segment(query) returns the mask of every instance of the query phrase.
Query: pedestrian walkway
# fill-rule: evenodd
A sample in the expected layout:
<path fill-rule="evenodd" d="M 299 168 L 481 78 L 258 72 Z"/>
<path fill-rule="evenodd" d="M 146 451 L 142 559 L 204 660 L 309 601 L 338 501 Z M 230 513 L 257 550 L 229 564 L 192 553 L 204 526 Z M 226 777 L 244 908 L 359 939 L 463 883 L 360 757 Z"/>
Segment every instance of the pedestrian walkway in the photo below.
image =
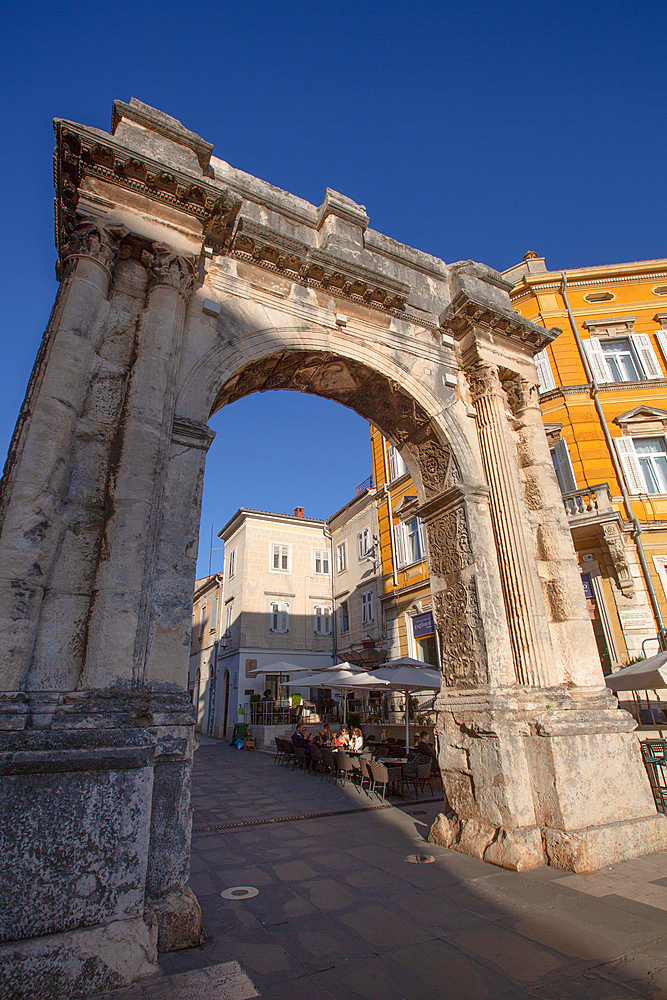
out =
<path fill-rule="evenodd" d="M 161 974 L 138 986 L 108 995 L 117 1000 L 240 1000 L 257 995 L 267 1000 L 494 1000 L 622 1000 L 639 997 L 667 1000 L 667 852 L 620 864 L 589 876 L 575 876 L 549 867 L 517 874 L 424 842 L 430 823 L 443 804 L 421 802 L 399 808 L 354 811 L 377 803 L 362 792 L 274 764 L 269 756 L 236 750 L 221 742 L 205 740 L 197 753 L 193 787 L 195 809 L 191 885 L 201 904 L 208 938 L 201 948 L 160 956 Z M 221 892 L 241 885 L 258 891 L 247 898 L 222 898 Z M 413 863 L 416 854 L 435 858 L 431 863 Z"/>

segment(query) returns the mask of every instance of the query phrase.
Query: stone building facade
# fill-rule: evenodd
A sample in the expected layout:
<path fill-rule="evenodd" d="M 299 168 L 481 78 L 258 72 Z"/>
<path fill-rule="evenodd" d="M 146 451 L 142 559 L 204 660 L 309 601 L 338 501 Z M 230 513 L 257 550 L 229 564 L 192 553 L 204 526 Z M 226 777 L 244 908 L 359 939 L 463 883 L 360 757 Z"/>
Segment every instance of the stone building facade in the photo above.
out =
<path fill-rule="evenodd" d="M 335 651 L 338 659 L 371 669 L 385 661 L 388 654 L 385 641 L 379 585 L 380 573 L 379 533 L 376 488 L 372 485 L 362 491 L 337 512 L 327 519 L 327 525 L 332 535 L 335 610 Z"/>
<path fill-rule="evenodd" d="M 163 113 L 135 101 L 115 102 L 110 133 L 61 119 L 56 122 L 56 219 L 60 288 L 22 407 L 0 490 L 1 766 L 3 770 L 0 865 L 6 890 L 0 902 L 2 992 L 14 997 L 41 991 L 60 999 L 120 985 L 155 968 L 156 952 L 196 945 L 202 936 L 200 907 L 187 888 L 191 823 L 190 786 L 195 716 L 186 685 L 201 490 L 212 412 L 262 388 L 305 391 L 341 402 L 371 422 L 400 451 L 412 476 L 428 541 L 434 616 L 442 658 L 442 686 L 438 699 L 440 767 L 453 813 L 431 834 L 456 849 L 514 869 L 547 863 L 579 872 L 666 846 L 667 818 L 657 815 L 629 715 L 617 711 L 606 687 L 538 402 L 535 356 L 558 336 L 511 308 L 511 284 L 490 268 L 470 261 L 449 264 L 372 231 L 365 208 L 331 189 L 316 207 L 213 157 L 211 145 Z M 94 890 L 80 872 L 95 871 Z"/>

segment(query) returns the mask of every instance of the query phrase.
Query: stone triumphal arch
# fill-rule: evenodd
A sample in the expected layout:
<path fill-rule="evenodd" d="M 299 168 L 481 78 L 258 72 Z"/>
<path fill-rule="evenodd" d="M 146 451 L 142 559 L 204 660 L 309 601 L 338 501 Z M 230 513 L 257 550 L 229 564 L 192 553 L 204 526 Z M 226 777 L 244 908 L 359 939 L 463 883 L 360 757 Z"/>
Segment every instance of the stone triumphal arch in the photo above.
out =
<path fill-rule="evenodd" d="M 656 815 L 629 716 L 616 710 L 603 678 L 537 401 L 534 355 L 559 332 L 538 327 L 513 311 L 501 275 L 470 260 L 450 265 L 372 231 L 364 208 L 330 189 L 319 208 L 212 158 L 212 146 L 168 116 L 135 101 L 114 104 L 111 134 L 59 119 L 56 123 L 56 220 L 60 288 L 21 410 L 2 485 L 0 563 L 3 640 L 0 740 L 4 791 L 2 920 L 4 980 L 15 992 L 26 975 L 68 996 L 152 971 L 157 951 L 196 945 L 202 933 L 198 903 L 187 887 L 191 822 L 189 779 L 193 750 L 193 713 L 185 688 L 200 499 L 211 412 L 249 393 L 284 387 L 338 400 L 375 424 L 401 450 L 415 481 L 428 536 L 435 615 L 444 659 L 439 708 L 440 763 L 453 817 L 439 820 L 431 835 L 450 846 L 512 869 L 549 864 L 578 871 L 666 846 L 665 819 Z"/>

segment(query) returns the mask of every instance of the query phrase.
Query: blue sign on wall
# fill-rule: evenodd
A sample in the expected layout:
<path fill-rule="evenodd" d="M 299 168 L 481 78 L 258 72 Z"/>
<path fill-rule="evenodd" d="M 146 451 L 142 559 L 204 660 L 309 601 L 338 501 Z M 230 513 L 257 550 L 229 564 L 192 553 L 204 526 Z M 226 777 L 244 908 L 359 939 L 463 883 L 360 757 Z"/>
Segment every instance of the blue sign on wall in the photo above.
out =
<path fill-rule="evenodd" d="M 582 574 L 581 578 L 585 596 L 588 599 L 594 599 L 594 596 L 592 587 L 591 578 L 590 574 Z"/>
<path fill-rule="evenodd" d="M 434 634 L 435 630 L 433 617 L 431 612 L 427 612 L 413 617 L 412 620 L 413 634 L 415 638 L 420 638 Z"/>

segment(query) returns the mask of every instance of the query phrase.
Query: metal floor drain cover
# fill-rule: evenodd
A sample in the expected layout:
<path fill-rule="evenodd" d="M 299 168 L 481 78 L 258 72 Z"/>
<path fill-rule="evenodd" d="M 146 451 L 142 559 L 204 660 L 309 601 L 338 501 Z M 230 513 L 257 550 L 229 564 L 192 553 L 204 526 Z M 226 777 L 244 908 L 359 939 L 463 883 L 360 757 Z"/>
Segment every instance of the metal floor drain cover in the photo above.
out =
<path fill-rule="evenodd" d="M 435 856 L 418 854 L 416 855 L 410 855 L 405 858 L 407 862 L 415 864 L 424 864 L 433 863 L 435 860 Z"/>
<path fill-rule="evenodd" d="M 227 889 L 221 892 L 221 898 L 237 900 L 250 898 L 258 895 L 259 891 L 257 888 L 248 886 L 235 886 Z"/>

